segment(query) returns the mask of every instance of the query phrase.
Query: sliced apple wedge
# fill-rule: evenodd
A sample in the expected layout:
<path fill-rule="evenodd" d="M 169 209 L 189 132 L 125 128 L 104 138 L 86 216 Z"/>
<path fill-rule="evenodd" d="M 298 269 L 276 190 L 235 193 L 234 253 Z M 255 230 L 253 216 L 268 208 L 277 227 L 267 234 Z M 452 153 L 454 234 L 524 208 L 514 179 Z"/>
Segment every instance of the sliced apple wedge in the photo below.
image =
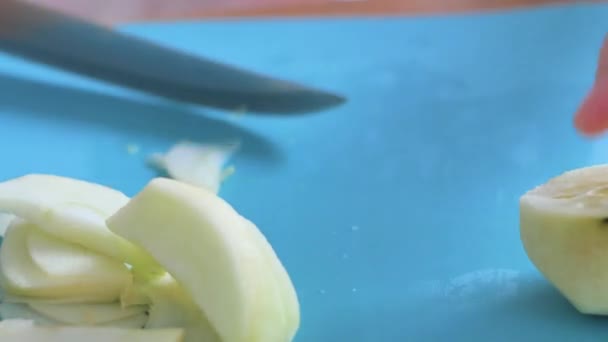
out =
<path fill-rule="evenodd" d="M 290 280 L 271 246 L 256 226 L 242 217 L 227 203 L 210 191 L 170 179 L 158 178 L 153 180 L 134 198 L 106 222 L 112 231 L 145 249 L 173 276 L 204 313 L 223 342 L 286 342 L 292 340 L 299 326 L 299 304 Z"/>
<path fill-rule="evenodd" d="M 141 279 L 135 278 L 133 282 L 132 282 L 125 288 L 121 294 L 120 301 L 121 306 L 126 308 L 127 307 L 134 306 L 147 305 L 152 304 L 151 300 L 148 294 L 146 293 L 144 288 L 146 287 L 148 283 L 154 282 L 157 279 Z"/>
<path fill-rule="evenodd" d="M 99 301 L 113 302 L 118 300 L 123 289 L 132 281 L 131 275 L 125 267 L 119 263 L 103 256 L 95 256 L 91 255 L 80 247 L 59 241 L 54 242 L 55 246 L 59 244 L 64 244 L 68 245 L 61 255 L 55 259 L 57 263 L 66 262 L 72 264 L 80 264 L 76 272 L 54 274 L 53 270 L 62 268 L 54 266 L 49 269 L 42 269 L 39 264 L 34 263 L 28 252 L 28 237 L 32 232 L 37 233 L 37 227 L 21 220 L 14 220 L 8 229 L 0 249 L 0 285 L 7 293 L 18 296 L 26 296 L 35 298 L 94 298 Z M 61 253 L 47 253 L 47 257 L 51 258 Z M 53 261 L 46 260 L 45 264 L 53 264 Z M 69 261 L 71 255 L 75 261 Z M 80 261 L 81 257 L 87 261 Z M 88 264 L 88 268 L 81 266 Z"/>
<path fill-rule="evenodd" d="M 31 321 L 38 325 L 49 326 L 54 326 L 62 324 L 42 314 L 35 311 L 25 304 L 9 303 L 0 303 L 0 320 L 4 321 L 5 320 L 19 319 Z"/>
<path fill-rule="evenodd" d="M 162 329 L 152 330 L 130 329 L 103 327 L 39 327 L 20 320 L 14 323 L 12 321 L 0 322 L 0 341 L 15 342 L 83 342 L 83 341 L 92 342 L 183 342 L 183 330 L 179 329 Z"/>
<path fill-rule="evenodd" d="M 14 215 L 10 214 L 0 213 L 0 237 L 5 235 L 6 229 L 7 229 L 11 222 L 15 217 Z M 0 240 L 1 242 L 1 238 Z"/>
<path fill-rule="evenodd" d="M 148 307 L 143 305 L 124 308 L 118 303 L 106 304 L 46 304 L 32 302 L 29 305 L 33 310 L 54 320 L 59 322 L 71 325 L 97 325 L 114 321 L 122 320 L 143 314 L 147 311 Z"/>
<path fill-rule="evenodd" d="M 0 320 L 8 320 L 17 319 L 24 320 L 29 320 L 33 322 L 37 325 L 48 326 L 104 326 L 117 328 L 134 329 L 142 329 L 146 324 L 148 320 L 148 315 L 144 312 L 128 317 L 124 317 L 116 320 L 103 322 L 95 322 L 85 319 L 78 320 L 74 319 L 70 319 L 71 322 L 64 322 L 54 319 L 50 316 L 34 308 L 30 305 L 25 304 L 7 303 L 0 303 Z M 53 316 L 58 316 L 55 310 L 45 310 Z M 58 315 L 62 318 L 66 317 L 65 312 Z"/>
<path fill-rule="evenodd" d="M 104 255 L 99 254 L 78 245 L 60 240 L 36 228 L 31 228 L 27 236 L 27 249 L 33 262 L 48 275 L 61 277 L 66 276 L 73 276 L 80 277 L 87 276 L 94 272 L 114 278 L 123 280 L 118 284 L 126 287 L 131 277 L 128 268 L 123 264 Z"/>
<path fill-rule="evenodd" d="M 105 220 L 128 202 L 129 198 L 120 192 L 104 186 L 75 179 L 50 175 L 32 174 L 0 183 L 0 211 L 18 216 L 36 225 L 48 233 L 66 241 L 78 244 L 98 253 L 112 257 L 122 262 L 126 262 L 144 269 L 155 269 L 157 265 L 146 253 L 110 231 L 105 224 Z"/>
<path fill-rule="evenodd" d="M 108 322 L 98 325 L 100 326 L 104 326 L 116 328 L 131 329 L 142 329 L 146 326 L 149 316 L 147 313 L 142 313 L 135 316 L 130 317 L 122 319 L 115 321 Z M 174 326 L 169 328 L 179 328 Z"/>
<path fill-rule="evenodd" d="M 2 297 L 2 302 L 12 303 L 27 304 L 31 303 L 52 304 L 102 304 L 113 303 L 106 298 L 91 296 L 75 296 L 55 298 L 35 298 L 24 296 L 14 295 L 5 293 Z"/>
<path fill-rule="evenodd" d="M 146 285 L 143 290 L 149 297 L 153 303 L 149 313 L 149 318 L 145 328 L 157 328 L 180 327 L 185 328 L 185 337 L 184 342 L 220 342 L 219 338 L 200 308 L 193 302 L 191 298 L 176 281 L 175 279 L 168 274 Z"/>
<path fill-rule="evenodd" d="M 171 178 L 179 181 L 206 188 L 214 193 L 218 193 L 222 182 L 234 169 L 230 169 L 224 170 L 224 165 L 240 145 L 236 143 L 226 144 L 199 144 L 185 141 L 179 143 L 174 146 L 165 154 L 156 154 L 151 157 L 151 161 L 156 167 L 166 171 Z"/>

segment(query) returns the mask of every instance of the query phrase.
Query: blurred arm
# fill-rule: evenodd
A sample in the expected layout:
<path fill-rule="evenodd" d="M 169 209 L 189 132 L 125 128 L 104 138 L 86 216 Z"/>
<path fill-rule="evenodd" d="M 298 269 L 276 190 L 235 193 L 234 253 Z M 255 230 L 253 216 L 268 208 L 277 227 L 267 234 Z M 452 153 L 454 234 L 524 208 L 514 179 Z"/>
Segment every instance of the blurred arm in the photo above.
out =
<path fill-rule="evenodd" d="M 46 5 L 66 12 L 103 23 L 116 23 L 147 20 L 168 20 L 189 19 L 209 17 L 240 16 L 279 16 L 324 15 L 399 14 L 411 14 L 470 11 L 540 5 L 554 3 L 577 2 L 576 0 L 438 0 L 434 1 L 422 0 L 23 0 Z"/>

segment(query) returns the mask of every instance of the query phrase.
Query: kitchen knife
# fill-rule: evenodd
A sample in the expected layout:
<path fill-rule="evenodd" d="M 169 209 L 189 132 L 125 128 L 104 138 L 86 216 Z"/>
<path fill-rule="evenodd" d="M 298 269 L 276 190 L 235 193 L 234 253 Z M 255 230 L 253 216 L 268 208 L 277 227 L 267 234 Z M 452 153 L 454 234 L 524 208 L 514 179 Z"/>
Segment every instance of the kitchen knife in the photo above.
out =
<path fill-rule="evenodd" d="M 182 52 L 99 25 L 19 0 L 0 0 L 0 49 L 8 53 L 97 79 L 175 100 L 203 105 L 228 110 L 244 110 L 261 113 L 285 114 L 318 111 L 338 105 L 346 100 L 341 96 L 290 82 L 273 78 Z"/>

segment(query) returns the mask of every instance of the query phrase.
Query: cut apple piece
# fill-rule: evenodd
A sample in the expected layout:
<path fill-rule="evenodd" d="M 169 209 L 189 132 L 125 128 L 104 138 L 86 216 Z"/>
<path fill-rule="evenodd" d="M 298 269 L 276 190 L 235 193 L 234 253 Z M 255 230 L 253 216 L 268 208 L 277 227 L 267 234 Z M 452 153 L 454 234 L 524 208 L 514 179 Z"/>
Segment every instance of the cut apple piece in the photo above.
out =
<path fill-rule="evenodd" d="M 7 319 L 5 320 L 0 320 L 0 329 L 18 329 L 29 328 L 34 327 L 35 322 L 31 320 L 23 319 Z"/>
<path fill-rule="evenodd" d="M 299 304 L 289 277 L 282 267 L 274 251 L 257 227 L 239 215 L 230 205 L 208 190 L 169 179 L 157 178 L 152 181 L 124 207 L 108 220 L 108 225 L 111 230 L 148 251 L 174 277 L 203 312 L 224 342 L 283 342 L 292 340 L 299 326 Z"/>
<path fill-rule="evenodd" d="M 4 321 L 5 320 L 14 320 L 12 319 L 28 320 L 33 322 L 38 325 L 47 325 L 51 326 L 60 325 L 60 323 L 42 314 L 35 311 L 25 304 L 7 303 L 0 303 L 0 319 Z"/>
<path fill-rule="evenodd" d="M 299 303 L 296 291 L 290 278 L 285 268 L 273 250 L 267 248 L 263 250 L 263 256 L 266 262 L 268 269 L 271 270 L 274 275 L 274 282 L 275 290 L 281 298 L 286 322 L 299 325 L 300 318 Z M 265 237 L 260 233 L 255 225 L 251 221 L 247 221 L 247 224 L 251 226 L 250 230 L 252 240 L 258 240 L 258 243 L 262 245 L 268 243 Z"/>
<path fill-rule="evenodd" d="M 33 262 L 42 270 L 52 276 L 71 276 L 82 277 L 90 274 L 93 272 L 108 276 L 110 278 L 117 279 L 121 279 L 120 286 L 126 286 L 130 277 L 129 271 L 125 265 L 104 255 L 98 254 L 79 245 L 62 241 L 57 238 L 45 233 L 38 229 L 30 229 L 27 239 L 27 249 Z"/>
<path fill-rule="evenodd" d="M 201 310 L 192 300 L 192 299 L 174 279 L 168 273 L 165 276 L 146 285 L 143 290 L 150 298 L 153 303 L 150 309 L 148 321 L 146 325 L 146 329 L 155 328 L 159 328 L 180 327 L 185 329 L 185 337 L 184 342 L 220 342 L 220 339 Z"/>
<path fill-rule="evenodd" d="M 131 316 L 126 317 L 122 317 L 116 320 L 100 322 L 93 322 L 94 318 L 84 319 L 74 319 L 68 310 L 58 310 L 50 308 L 43 308 L 43 310 L 38 310 L 41 308 L 35 308 L 30 305 L 11 303 L 0 303 L 0 319 L 4 320 L 13 319 L 32 320 L 36 325 L 53 326 L 71 325 L 74 326 L 105 326 L 117 328 L 142 329 L 147 322 L 148 316 L 144 311 Z M 53 319 L 53 317 L 62 319 L 60 320 Z"/>
<path fill-rule="evenodd" d="M 11 321 L 0 323 L 0 341 L 37 342 L 80 342 L 84 341 L 91 342 L 183 342 L 183 330 L 179 329 L 160 329 L 154 330 L 128 329 L 104 327 L 39 327 L 35 325 L 20 322 L 18 323 L 12 323 Z"/>
<path fill-rule="evenodd" d="M 524 248 L 530 259 L 540 271 L 581 313 L 592 314 L 608 314 L 608 223 L 608 165 L 601 165 L 571 171 L 557 177 L 523 195 L 520 200 L 520 233 Z"/>
<path fill-rule="evenodd" d="M 0 183 L 0 212 L 4 212 L 18 216 L 38 226 L 46 232 L 63 240 L 80 245 L 97 252 L 145 269 L 153 269 L 157 266 L 147 254 L 118 236 L 109 231 L 105 224 L 105 220 L 128 202 L 129 198 L 120 192 L 104 186 L 75 179 L 50 175 L 43 175 L 33 174 Z"/>
<path fill-rule="evenodd" d="M 130 329 L 142 329 L 146 326 L 149 316 L 147 313 L 142 313 L 135 316 L 130 317 L 115 321 L 107 322 L 99 325 L 104 326 L 117 328 Z M 176 326 L 168 327 L 169 328 L 182 328 Z"/>
<path fill-rule="evenodd" d="M 121 320 L 146 313 L 148 306 L 132 306 L 128 308 L 123 308 L 119 303 L 107 304 L 65 304 L 61 305 L 37 303 L 30 303 L 29 306 L 35 311 L 59 322 L 71 325 L 96 325 Z"/>
<path fill-rule="evenodd" d="M 148 282 L 154 281 L 149 279 L 143 281 L 139 279 L 134 279 L 123 291 L 121 294 L 120 299 L 121 306 L 127 308 L 125 307 L 144 305 L 148 305 L 152 303 L 149 296 L 144 290 L 144 285 Z"/>
<path fill-rule="evenodd" d="M 11 214 L 0 213 L 0 236 L 4 236 L 5 233 L 12 220 L 16 217 L 15 216 Z M 1 238 L 0 240 L 1 242 Z"/>
<path fill-rule="evenodd" d="M 2 302 L 12 303 L 16 303 L 27 304 L 31 303 L 52 304 L 106 304 L 114 302 L 105 298 L 96 298 L 93 296 L 75 296 L 56 298 L 35 298 L 24 296 L 15 295 L 9 294 L 4 294 L 2 298 Z"/>
<path fill-rule="evenodd" d="M 173 146 L 165 155 L 156 154 L 151 157 L 152 163 L 157 167 L 166 171 L 173 179 L 194 185 L 204 187 L 215 193 L 219 191 L 222 181 L 232 173 L 234 169 L 223 169 L 225 163 L 239 146 L 235 143 L 229 144 L 198 144 L 190 142 L 181 142 Z"/>
<path fill-rule="evenodd" d="M 131 281 L 131 275 L 125 267 L 111 259 L 98 256 L 99 258 L 89 258 L 89 268 L 79 268 L 77 273 L 70 274 L 62 273 L 58 275 L 51 272 L 55 269 L 41 269 L 30 257 L 27 243 L 29 234 L 38 230 L 35 226 L 20 220 L 14 220 L 8 230 L 0 249 L 0 284 L 7 294 L 18 296 L 27 296 L 33 299 L 42 298 L 54 299 L 59 298 L 94 298 L 99 301 L 113 302 L 118 300 L 122 291 Z M 68 259 L 69 252 L 77 251 L 72 254 L 75 259 L 90 257 L 84 249 L 79 251 L 76 247 L 71 250 L 66 248 L 65 255 L 57 259 L 58 263 Z M 47 257 L 52 257 L 52 253 L 48 253 Z M 53 262 L 44 261 L 52 264 Z"/>

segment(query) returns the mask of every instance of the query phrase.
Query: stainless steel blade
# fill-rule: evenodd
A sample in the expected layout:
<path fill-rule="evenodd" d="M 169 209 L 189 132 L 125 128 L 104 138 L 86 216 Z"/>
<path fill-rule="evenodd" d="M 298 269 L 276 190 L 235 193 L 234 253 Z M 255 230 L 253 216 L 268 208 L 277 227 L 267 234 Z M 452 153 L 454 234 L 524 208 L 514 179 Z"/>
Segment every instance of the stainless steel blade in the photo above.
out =
<path fill-rule="evenodd" d="M 229 110 L 245 108 L 250 111 L 265 113 L 297 113 L 317 111 L 341 104 L 346 100 L 337 95 L 290 82 L 269 77 L 207 59 L 191 55 L 73 17 L 17 0 L 0 0 L 0 49 L 12 54 L 105 81 L 176 100 Z"/>

